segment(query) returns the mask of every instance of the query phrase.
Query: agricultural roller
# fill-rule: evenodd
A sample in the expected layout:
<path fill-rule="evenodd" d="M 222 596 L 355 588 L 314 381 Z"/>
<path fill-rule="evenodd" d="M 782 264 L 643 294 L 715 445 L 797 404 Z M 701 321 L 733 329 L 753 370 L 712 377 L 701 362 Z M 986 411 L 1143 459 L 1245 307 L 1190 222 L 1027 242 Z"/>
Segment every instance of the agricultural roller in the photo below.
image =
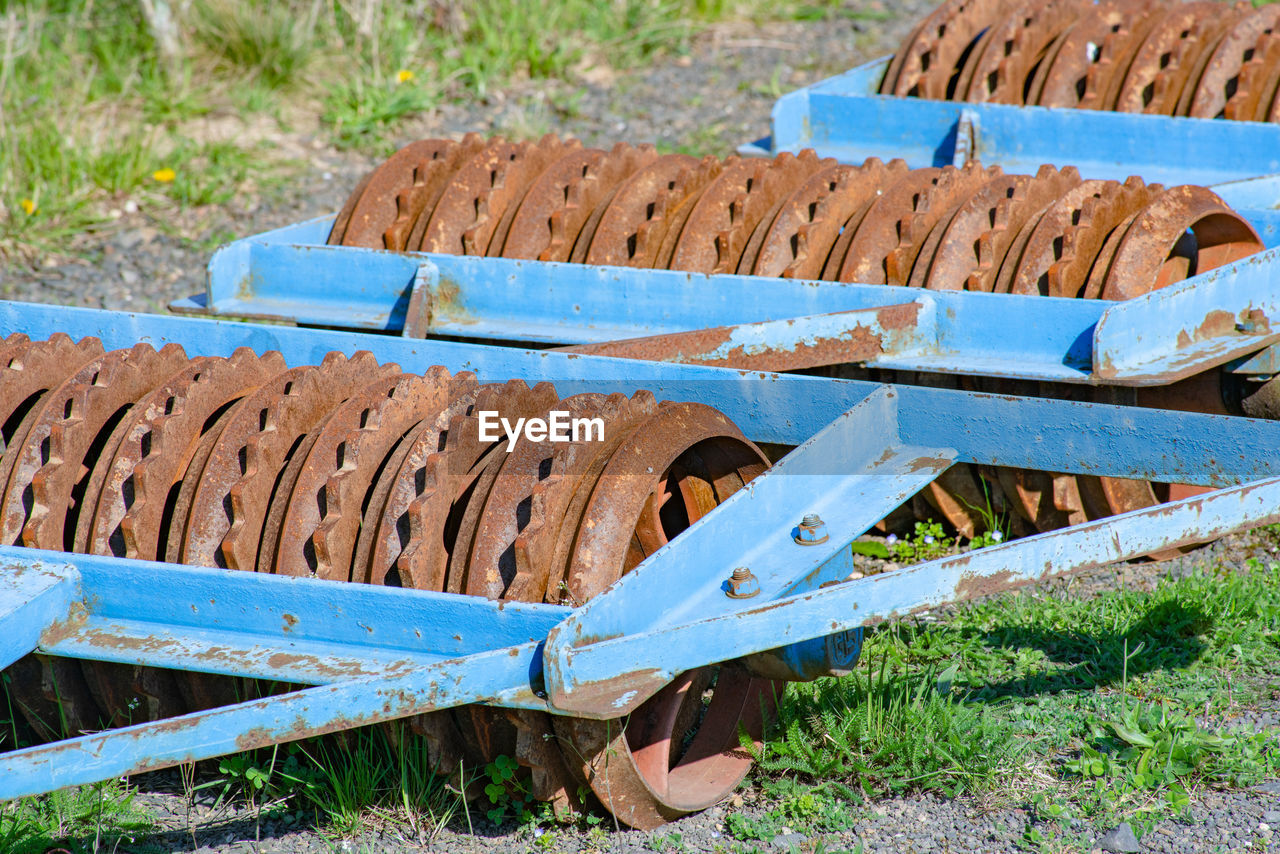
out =
<path fill-rule="evenodd" d="M 631 827 L 651 828 L 719 801 L 740 782 L 784 682 L 847 673 L 857 662 L 863 626 L 1113 561 L 1166 554 L 1280 518 L 1280 463 L 1259 450 L 1278 445 L 1273 318 L 1280 309 L 1273 214 L 1257 203 L 1267 179 L 1206 188 L 1162 160 L 1130 177 L 1064 164 L 1018 168 L 962 158 L 869 160 L 788 143 L 766 158 L 697 159 L 624 144 L 605 151 L 549 136 L 533 144 L 472 136 L 410 144 L 368 175 L 338 214 L 235 242 L 214 254 L 207 293 L 174 305 L 181 312 L 293 321 L 296 327 L 0 302 L 1 664 L 33 745 L 0 756 L 0 797 L 15 797 L 402 718 L 444 774 L 464 775 L 503 754 L 516 758 L 531 794 L 565 811 L 595 800 Z M 1006 515 L 1016 540 L 865 578 L 853 572 L 852 540 L 923 514 L 941 518 L 966 537 L 980 532 L 982 511 Z M 874 104 L 953 105 L 872 93 Z"/>

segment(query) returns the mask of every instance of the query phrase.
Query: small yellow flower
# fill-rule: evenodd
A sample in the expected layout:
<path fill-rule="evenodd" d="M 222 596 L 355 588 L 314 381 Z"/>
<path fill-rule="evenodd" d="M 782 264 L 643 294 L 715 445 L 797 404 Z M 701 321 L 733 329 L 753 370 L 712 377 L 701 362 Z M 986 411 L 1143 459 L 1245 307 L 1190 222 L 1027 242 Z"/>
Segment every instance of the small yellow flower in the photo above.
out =
<path fill-rule="evenodd" d="M 31 198 L 23 198 L 20 202 L 20 206 L 24 213 L 30 216 L 34 214 L 37 209 L 36 203 Z"/>
<path fill-rule="evenodd" d="M 160 183 L 170 183 L 174 181 L 176 177 L 176 173 L 172 168 L 164 167 L 152 173 L 152 179 Z"/>
<path fill-rule="evenodd" d="M 401 84 L 408 82 L 414 79 L 415 74 L 411 71 L 406 69 L 400 69 L 396 75 L 397 82 Z"/>

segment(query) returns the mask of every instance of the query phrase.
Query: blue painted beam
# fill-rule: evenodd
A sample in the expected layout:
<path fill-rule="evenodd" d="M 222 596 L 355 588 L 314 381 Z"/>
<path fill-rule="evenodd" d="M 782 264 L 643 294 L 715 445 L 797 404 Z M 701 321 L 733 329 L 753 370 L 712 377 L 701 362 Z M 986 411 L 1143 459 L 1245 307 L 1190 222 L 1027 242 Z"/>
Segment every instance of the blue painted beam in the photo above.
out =
<path fill-rule="evenodd" d="M 581 713 L 609 717 L 631 710 L 676 675 L 690 669 L 861 626 L 868 626 L 947 603 L 1006 590 L 1031 582 L 1142 555 L 1155 549 L 1211 540 L 1242 528 L 1280 520 L 1280 478 L 1274 478 L 1140 511 L 843 583 L 724 613 L 686 615 L 688 621 L 613 637 L 583 638 L 574 644 L 564 643 L 576 620 L 572 617 L 554 633 L 546 651 L 556 664 L 547 668 L 547 687 L 552 699 Z M 601 702 L 612 695 L 625 702 Z M 612 590 L 591 604 L 613 595 Z"/>
<path fill-rule="evenodd" d="M 1280 295 L 1274 285 L 1280 281 L 1280 250 L 1270 249 L 1191 279 L 1109 307 L 1094 329 L 1093 368 L 1098 377 L 1130 384 L 1169 383 L 1263 349 L 1280 339 Z"/>
<path fill-rule="evenodd" d="M 427 308 L 418 333 L 455 337 L 588 345 L 720 327 L 773 323 L 777 328 L 767 335 L 777 349 L 793 349 L 805 331 L 785 325 L 794 319 L 902 305 L 905 291 L 892 287 L 535 262 L 445 255 L 412 255 L 281 242 L 313 236 L 314 222 L 233 243 L 214 255 L 205 304 L 214 314 L 289 319 L 303 323 L 387 330 L 403 329 L 411 292 L 421 290 Z M 1158 385 L 1263 348 L 1280 336 L 1264 323 L 1206 331 L 1206 314 L 1244 316 L 1280 303 L 1280 259 L 1271 251 L 1127 303 L 964 292 L 910 291 L 918 310 L 908 327 L 881 337 L 878 348 L 857 361 L 867 367 L 1078 383 Z M 1105 317 L 1114 333 L 1100 337 L 1095 330 Z"/>
<path fill-rule="evenodd" d="M 78 574 L 66 566 L 11 560 L 8 556 L 0 554 L 0 632 L 0 670 L 36 649 L 41 633 L 54 624 L 69 617 L 72 605 L 78 598 Z"/>
<path fill-rule="evenodd" d="M 972 158 L 1014 172 L 1033 174 L 1040 165 L 1076 166 L 1085 177 L 1121 180 L 1136 173 L 1149 182 L 1211 185 L 1280 172 L 1280 127 L 1265 123 L 1212 120 L 1080 110 L 937 101 L 876 95 L 888 61 L 886 57 L 780 98 L 773 108 L 771 142 L 773 153 L 813 147 L 821 154 L 853 163 L 875 156 L 885 159 L 902 156 L 913 167 L 951 165 L 956 159 L 957 128 L 963 112 L 977 118 Z"/>
<path fill-rule="evenodd" d="M 0 546 L 1 581 L 7 582 L 3 601 L 20 601 L 27 609 L 0 615 L 7 644 L 15 644 L 13 660 L 37 648 L 51 655 L 274 679 L 307 684 L 324 684 L 360 676 L 388 675 L 468 655 L 542 640 L 570 609 L 552 605 L 494 602 L 481 598 L 411 590 Z M 77 607 L 71 612 L 68 589 L 73 591 Z"/>
<path fill-rule="evenodd" d="M 475 654 L 388 676 L 358 678 L 278 696 L 25 749 L 0 755 L 0 801 L 205 759 L 224 754 L 310 737 L 474 702 L 509 702 L 520 695 L 535 703 L 529 683 L 539 656 L 537 645 L 529 644 Z"/>
<path fill-rule="evenodd" d="M 243 345 L 258 351 L 279 350 L 290 365 L 318 364 L 330 349 L 348 353 L 365 348 L 409 371 L 422 372 L 432 364 L 476 372 L 483 381 L 551 381 L 562 396 L 592 391 L 610 393 L 649 389 L 660 399 L 698 401 L 719 409 L 755 441 L 799 445 L 862 400 L 882 389 L 881 384 L 719 368 L 373 335 L 0 302 L 0 337 L 16 330 L 40 338 L 61 330 L 75 337 L 97 334 L 108 348 L 178 342 L 192 355 L 227 355 Z M 1237 483 L 1280 473 L 1280 459 L 1243 450 L 1276 445 L 1280 424 L 1241 418 L 983 394 L 900 385 L 894 391 L 904 400 L 900 410 L 913 427 L 909 443 L 931 447 L 942 441 L 956 450 L 956 461 L 1207 485 Z"/>

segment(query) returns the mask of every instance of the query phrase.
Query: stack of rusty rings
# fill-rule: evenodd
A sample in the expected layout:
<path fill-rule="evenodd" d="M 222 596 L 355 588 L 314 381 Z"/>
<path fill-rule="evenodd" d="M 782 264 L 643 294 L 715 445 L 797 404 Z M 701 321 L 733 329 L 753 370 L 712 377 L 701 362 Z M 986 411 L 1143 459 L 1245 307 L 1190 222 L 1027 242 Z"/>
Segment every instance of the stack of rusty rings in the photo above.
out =
<path fill-rule="evenodd" d="M 1251 3 L 1181 2 L 1170 0 L 948 0 L 911 30 L 891 61 L 880 88 L 881 94 L 948 100 L 1056 107 L 1267 122 L 1280 121 L 1280 32 L 1276 32 L 1280 8 L 1272 4 L 1255 9 Z"/>
<path fill-rule="evenodd" d="M 189 358 L 177 345 L 105 351 L 98 339 L 32 341 L 16 334 L 0 342 L 0 483 L 5 544 L 541 602 L 584 603 L 765 469 L 765 457 L 719 412 L 702 404 L 657 402 L 651 394 L 582 394 L 561 400 L 549 384 L 480 384 L 474 375 L 434 367 L 419 377 L 364 353 L 328 355 L 319 366 L 287 367 L 278 353 Z M 411 727 L 426 737 L 439 771 L 476 770 L 504 754 L 526 767 L 534 796 L 567 808 L 587 786 L 627 824 L 648 828 L 715 802 L 734 787 L 751 765 L 739 744 L 739 721 L 757 737 L 774 698 L 774 685 L 729 664 L 685 674 L 624 722 L 552 718 L 543 712 L 472 707 L 420 716 Z M 37 735 L 48 738 L 162 718 L 241 700 L 258 687 L 228 678 L 30 655 L 11 667 L 11 696 Z M 604 431 L 565 442 L 482 440 L 477 413 L 493 411 L 508 419 L 542 416 L 553 410 L 604 421 Z"/>
<path fill-rule="evenodd" d="M 329 243 L 352 246 L 726 273 L 1080 298 L 1128 299 L 1264 249 L 1252 227 L 1209 190 L 1191 185 L 1166 189 L 1131 177 L 1127 182 L 1082 180 L 1075 169 L 1042 167 L 1036 176 L 1012 175 L 977 165 L 909 170 L 901 161 L 841 165 L 808 151 L 769 160 L 658 155 L 651 147 L 620 144 L 606 152 L 548 136 L 536 144 L 468 136 L 459 142 L 428 140 L 409 144 L 371 172 L 351 194 L 333 227 Z M 1157 503 L 1180 494 L 1164 485 L 1114 479 L 956 466 L 916 501 L 916 516 L 941 515 L 966 537 L 985 530 L 987 511 L 1009 511 L 1015 534 L 1044 531 Z M 1151 405 L 1216 410 L 1212 402 L 1153 400 Z M 989 383 L 983 390 L 1007 390 Z"/>

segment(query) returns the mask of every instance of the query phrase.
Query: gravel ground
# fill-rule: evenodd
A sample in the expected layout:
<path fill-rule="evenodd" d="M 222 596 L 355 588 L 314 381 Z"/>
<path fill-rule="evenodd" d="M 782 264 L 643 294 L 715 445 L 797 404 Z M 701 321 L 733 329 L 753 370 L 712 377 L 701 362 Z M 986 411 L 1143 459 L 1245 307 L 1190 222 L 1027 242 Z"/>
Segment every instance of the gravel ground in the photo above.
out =
<path fill-rule="evenodd" d="M 645 69 L 623 73 L 591 73 L 576 84 L 521 84 L 481 102 L 450 105 L 403 128 L 398 141 L 474 130 L 536 136 L 548 130 L 580 137 L 588 145 L 651 140 L 720 154 L 767 132 L 770 106 L 778 95 L 892 50 L 909 25 L 933 4 L 911 0 L 892 6 L 891 16 L 763 26 L 723 25 L 698 38 L 688 56 L 666 58 Z M 110 223 L 72 241 L 71 254 L 37 258 L 32 265 L 0 267 L 0 298 L 158 312 L 170 301 L 201 290 L 208 253 L 220 242 L 334 211 L 374 159 L 327 146 L 313 118 L 301 117 L 286 130 L 214 115 L 191 132 L 267 140 L 297 164 L 298 176 L 283 187 L 246 195 L 226 205 L 190 211 L 157 211 L 123 202 Z M 186 798 L 173 773 L 145 777 L 137 803 L 158 820 L 159 832 L 117 844 L 111 851 L 196 851 L 202 854 L 421 851 L 444 852 L 738 850 L 723 823 L 730 810 L 761 817 L 769 808 L 758 788 L 745 787 L 731 801 L 652 833 L 609 828 L 605 832 L 558 828 L 550 841 L 512 827 L 494 830 L 479 816 L 474 829 L 457 820 L 431 840 L 380 831 L 342 840 L 265 811 Z M 925 797 L 885 800 L 855 809 L 856 824 L 851 831 L 820 838 L 783 830 L 760 850 L 884 852 L 1012 852 L 1028 850 L 1023 834 L 1032 818 L 1026 806 Z M 1280 830 L 1280 780 L 1251 792 L 1194 792 L 1190 822 L 1163 821 L 1141 840 L 1140 850 L 1151 852 L 1268 851 L 1274 827 Z M 1069 582 L 1075 596 L 1115 587 L 1123 574 L 1129 587 L 1152 583 L 1162 574 L 1183 574 L 1204 558 L 1239 564 L 1266 546 L 1247 536 L 1233 538 L 1176 561 L 1100 570 Z M 1100 851 L 1110 827 L 1056 824 L 1042 829 L 1050 851 Z M 1239 710 L 1226 724 L 1274 725 L 1280 718 L 1280 704 Z M 884 3 L 865 3 L 865 12 L 884 13 Z"/>

